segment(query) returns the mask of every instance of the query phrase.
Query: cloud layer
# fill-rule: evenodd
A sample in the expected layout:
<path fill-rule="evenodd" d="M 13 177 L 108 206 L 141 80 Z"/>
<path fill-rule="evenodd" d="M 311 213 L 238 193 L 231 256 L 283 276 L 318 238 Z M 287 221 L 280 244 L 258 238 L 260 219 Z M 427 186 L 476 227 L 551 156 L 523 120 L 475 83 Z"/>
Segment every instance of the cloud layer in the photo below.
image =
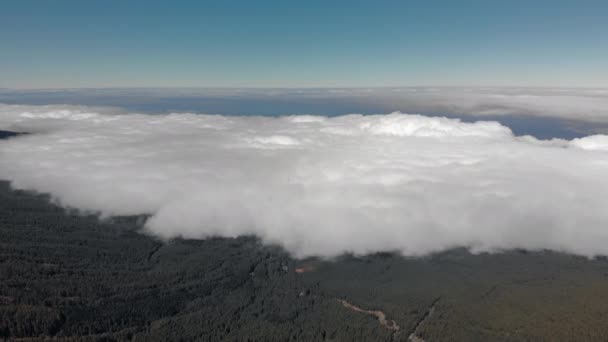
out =
<path fill-rule="evenodd" d="M 608 136 L 598 135 L 572 140 L 545 140 L 514 136 L 510 129 L 495 122 L 465 123 L 452 119 L 395 113 L 387 115 L 349 115 L 330 118 L 319 116 L 252 117 L 186 114 L 161 115 L 118 114 L 81 107 L 37 107 L 0 105 L 0 128 L 35 133 L 0 142 L 0 178 L 10 180 L 14 187 L 49 193 L 62 205 L 109 215 L 151 214 L 145 229 L 163 238 L 256 235 L 266 242 L 279 244 L 298 256 L 312 255 L 333 256 L 344 252 L 367 253 L 394 249 L 406 255 L 420 255 L 464 245 L 479 252 L 512 248 L 553 249 L 585 255 L 608 254 Z"/>
<path fill-rule="evenodd" d="M 412 113 L 450 113 L 457 115 L 500 119 L 503 115 L 522 115 L 578 122 L 608 123 L 608 89 L 528 88 L 484 87 L 467 88 L 461 87 L 402 87 L 390 88 L 289 89 L 240 89 L 180 88 L 156 89 L 152 88 L 134 89 L 81 89 L 20 91 L 0 90 L 0 102 L 6 103 L 53 104 L 51 103 L 99 106 L 115 106 L 135 111 L 157 112 L 186 111 L 227 114 L 258 115 L 306 114 L 313 113 L 331 115 L 356 112 L 373 113 L 383 113 L 397 111 Z"/>
<path fill-rule="evenodd" d="M 608 123 L 608 91 L 603 89 L 591 89 L 495 88 L 403 88 L 392 90 L 380 99 L 383 103 L 393 103 L 397 106 L 407 105 L 412 110 L 468 114 L 468 115 L 489 117 L 507 115 L 527 115 L 557 118 L 565 120 L 604 123 Z"/>

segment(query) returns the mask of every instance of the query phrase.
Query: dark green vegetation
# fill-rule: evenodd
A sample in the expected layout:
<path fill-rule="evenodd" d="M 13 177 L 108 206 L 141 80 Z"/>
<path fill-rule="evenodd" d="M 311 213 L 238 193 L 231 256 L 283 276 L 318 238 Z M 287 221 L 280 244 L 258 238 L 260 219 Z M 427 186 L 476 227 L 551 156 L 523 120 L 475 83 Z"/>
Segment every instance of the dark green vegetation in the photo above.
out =
<path fill-rule="evenodd" d="M 42 336 L 72 337 L 86 336 L 93 340 L 201 340 L 205 341 L 236 340 L 250 341 L 320 340 L 324 339 L 350 340 L 368 337 L 389 339 L 392 333 L 381 328 L 373 318 L 348 311 L 338 304 L 333 294 L 325 294 L 316 280 L 306 281 L 306 274 L 295 273 L 296 262 L 279 249 L 261 246 L 256 239 L 250 237 L 196 241 L 178 240 L 165 245 L 135 231 L 140 229 L 137 218 L 118 218 L 103 222 L 94 217 L 66 213 L 61 209 L 48 203 L 47 198 L 9 189 L 3 181 L 0 185 L 0 301 L 0 336 L 7 338 Z"/>
<path fill-rule="evenodd" d="M 455 340 L 602 340 L 608 336 L 608 262 L 548 252 L 471 255 L 463 250 L 456 250 L 421 259 L 409 259 L 390 254 L 378 254 L 365 257 L 345 256 L 335 261 L 293 260 L 279 248 L 263 246 L 252 236 L 234 239 L 178 240 L 164 244 L 138 232 L 141 225 L 137 218 L 116 218 L 102 222 L 95 217 L 69 213 L 49 203 L 47 197 L 9 190 L 8 184 L 2 181 L 0 189 L 0 336 L 9 339 L 52 336 L 69 340 L 131 340 L 208 341 L 231 340 L 245 341 L 332 340 L 406 341 L 412 331 L 428 341 Z M 367 310 L 381 310 L 401 328 L 396 332 L 382 326 L 374 316 L 345 308 L 337 299 L 342 299 Z"/>

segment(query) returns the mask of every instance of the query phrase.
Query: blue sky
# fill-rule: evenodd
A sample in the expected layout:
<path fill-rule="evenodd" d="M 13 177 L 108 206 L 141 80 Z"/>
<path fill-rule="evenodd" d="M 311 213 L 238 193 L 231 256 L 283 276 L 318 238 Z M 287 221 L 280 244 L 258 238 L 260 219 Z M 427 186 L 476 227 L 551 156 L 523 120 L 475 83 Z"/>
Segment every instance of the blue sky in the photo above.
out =
<path fill-rule="evenodd" d="M 234 1 L 15 1 L 5 0 L 0 5 L 0 88 L 143 87 L 345 87 L 434 85 L 443 86 L 499 86 L 608 87 L 608 1 Z"/>

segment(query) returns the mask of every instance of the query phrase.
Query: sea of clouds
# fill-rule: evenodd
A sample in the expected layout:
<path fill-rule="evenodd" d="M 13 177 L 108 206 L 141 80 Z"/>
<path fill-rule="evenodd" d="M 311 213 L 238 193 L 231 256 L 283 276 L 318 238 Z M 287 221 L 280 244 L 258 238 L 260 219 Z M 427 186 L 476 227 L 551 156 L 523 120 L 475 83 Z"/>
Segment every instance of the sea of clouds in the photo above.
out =
<path fill-rule="evenodd" d="M 605 129 L 608 122 L 608 89 L 600 89 L 489 87 L 383 87 L 385 88 L 283 89 L 167 88 L 88 89 L 0 90 L 0 103 L 31 104 L 65 104 L 95 106 L 112 106 L 126 108 L 132 111 L 159 112 L 185 111 L 210 113 L 250 115 L 278 115 L 304 113 L 316 113 L 328 116 L 350 113 L 389 113 L 395 111 L 411 113 L 450 113 L 454 115 L 490 118 L 512 115 L 525 115 L 535 117 L 594 123 Z"/>
<path fill-rule="evenodd" d="M 162 238 L 255 235 L 267 243 L 279 244 L 297 256 L 334 256 L 348 251 L 359 254 L 391 250 L 407 255 L 422 255 L 464 245 L 474 251 L 495 251 L 513 248 L 558 250 L 584 255 L 608 254 L 608 135 L 595 135 L 573 140 L 541 140 L 528 136 L 515 136 L 510 129 L 496 122 L 483 121 L 468 123 L 453 119 L 396 113 L 385 115 L 348 115 L 333 117 L 303 115 L 274 117 L 185 114 L 153 115 L 121 113 L 85 107 L 0 105 L 0 129 L 33 133 L 0 141 L 0 179 L 10 180 L 13 187 L 48 193 L 62 206 L 97 212 L 105 216 L 148 214 L 145 230 Z"/>
<path fill-rule="evenodd" d="M 411 110 L 443 112 L 487 117 L 509 115 L 526 115 L 542 117 L 558 118 L 563 120 L 582 121 L 600 123 L 608 123 L 608 90 L 604 89 L 535 88 L 468 88 L 456 87 L 454 88 L 398 88 L 385 92 L 377 99 L 383 103 L 391 103 L 397 107 L 403 106 Z"/>

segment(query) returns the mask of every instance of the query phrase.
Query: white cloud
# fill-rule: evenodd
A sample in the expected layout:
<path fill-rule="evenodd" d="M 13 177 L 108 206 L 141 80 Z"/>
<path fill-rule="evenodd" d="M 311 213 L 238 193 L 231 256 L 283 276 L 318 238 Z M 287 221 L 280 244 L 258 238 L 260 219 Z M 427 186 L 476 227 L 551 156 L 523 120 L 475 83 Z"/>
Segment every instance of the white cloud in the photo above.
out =
<path fill-rule="evenodd" d="M 194 88 L 90 89 L 18 91 L 0 92 L 0 102 L 21 103 L 67 103 L 85 105 L 110 105 L 128 108 L 141 108 L 161 112 L 176 108 L 187 110 L 233 114 L 309 114 L 313 113 L 332 114 L 351 112 L 357 108 L 366 112 L 384 113 L 394 111 L 413 113 L 449 113 L 461 116 L 476 116 L 491 117 L 520 115 L 585 122 L 608 124 L 608 89 L 481 87 L 468 88 L 460 87 L 404 87 L 399 88 L 281 89 L 232 89 Z"/>
<path fill-rule="evenodd" d="M 608 91 L 599 89 L 568 89 L 518 88 L 476 88 L 472 89 L 460 88 L 404 88 L 396 89 L 392 92 L 380 92 L 375 96 L 367 97 L 370 101 L 393 108 L 405 108 L 409 110 L 454 113 L 477 116 L 526 115 L 555 118 L 567 120 L 608 123 Z"/>
<path fill-rule="evenodd" d="M 508 128 L 494 122 L 465 123 L 450 119 L 400 114 L 366 116 L 350 115 L 337 117 L 293 116 L 274 118 L 179 114 L 161 116 L 107 113 L 84 107 L 34 106 L 0 106 L 0 128 L 37 133 L 0 142 L 0 178 L 10 180 L 15 187 L 49 193 L 63 205 L 110 215 L 151 214 L 146 230 L 165 238 L 180 236 L 195 238 L 256 234 L 267 242 L 280 244 L 298 256 L 313 255 L 331 256 L 347 251 L 359 253 L 396 249 L 406 255 L 420 255 L 457 246 L 490 251 L 509 248 L 554 249 L 585 255 L 608 254 L 608 136 L 598 135 L 569 141 L 556 139 L 549 141 L 514 136 Z"/>

